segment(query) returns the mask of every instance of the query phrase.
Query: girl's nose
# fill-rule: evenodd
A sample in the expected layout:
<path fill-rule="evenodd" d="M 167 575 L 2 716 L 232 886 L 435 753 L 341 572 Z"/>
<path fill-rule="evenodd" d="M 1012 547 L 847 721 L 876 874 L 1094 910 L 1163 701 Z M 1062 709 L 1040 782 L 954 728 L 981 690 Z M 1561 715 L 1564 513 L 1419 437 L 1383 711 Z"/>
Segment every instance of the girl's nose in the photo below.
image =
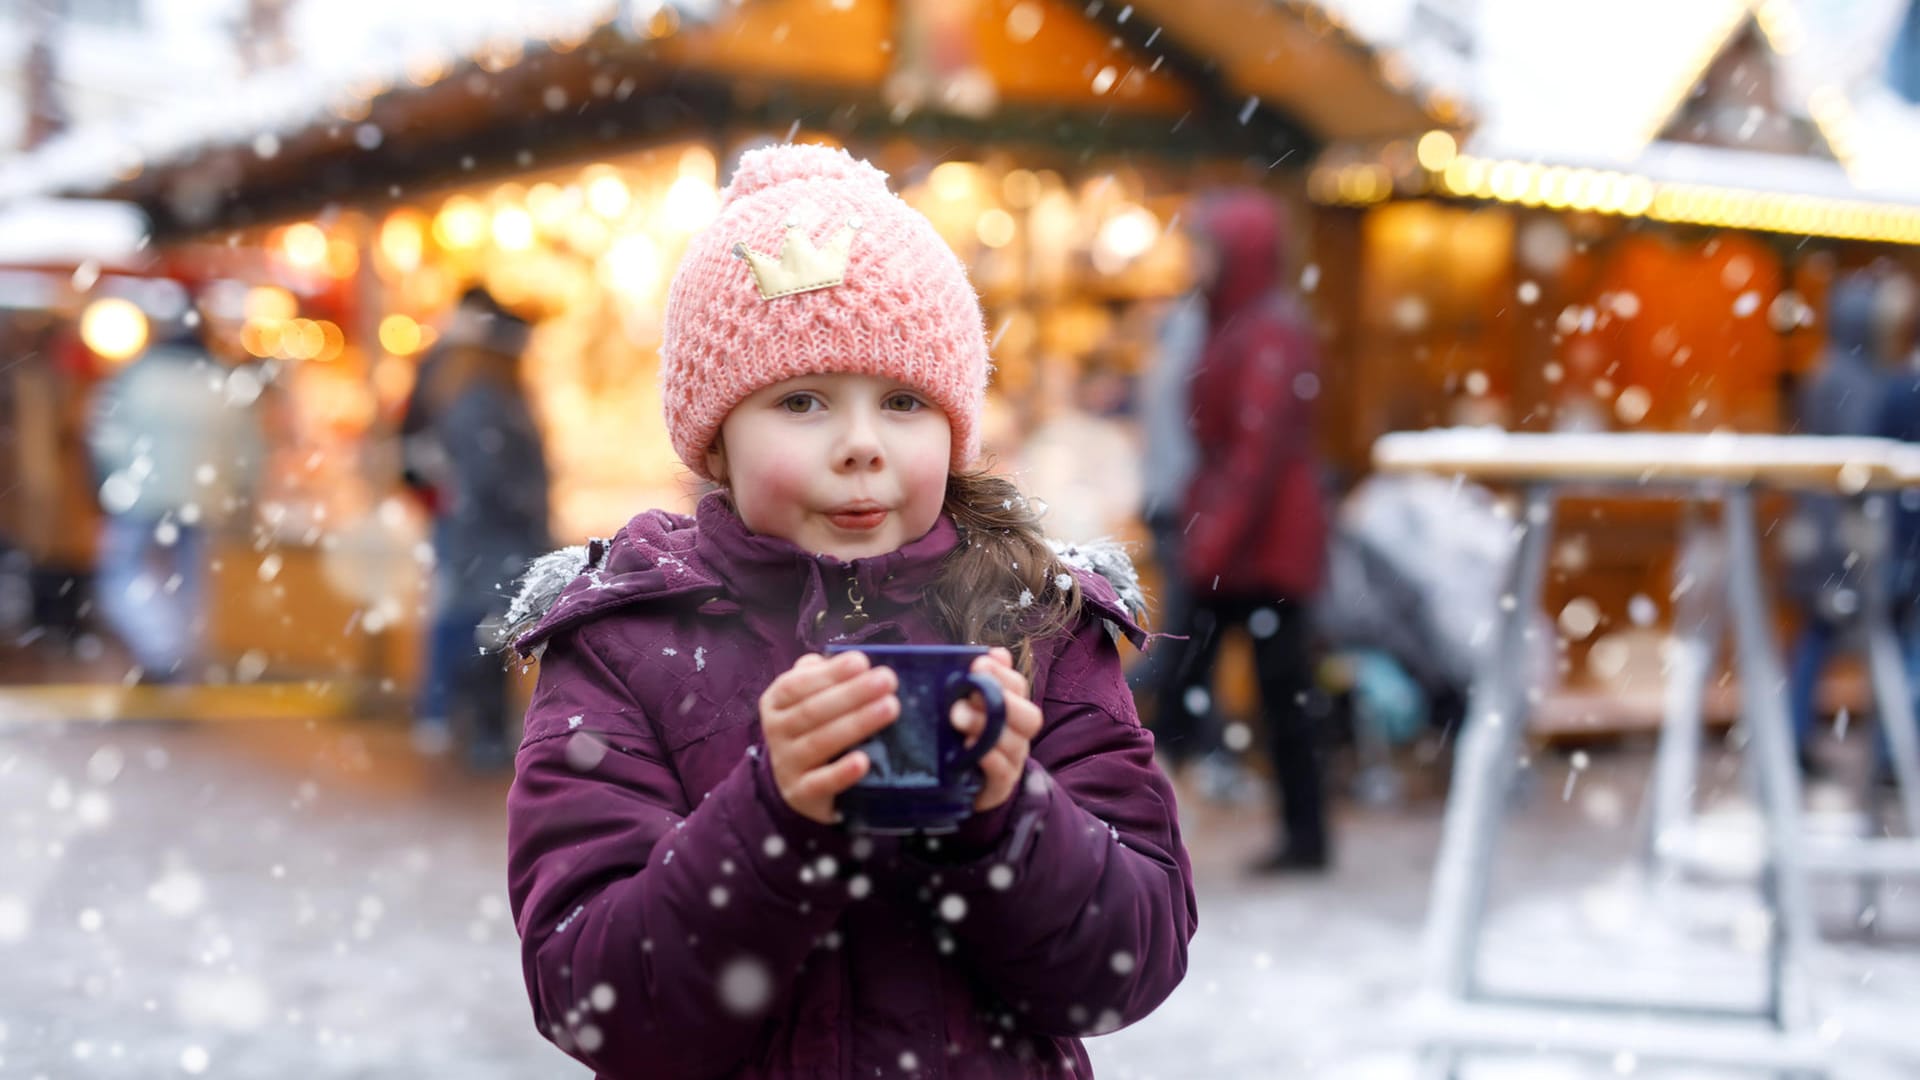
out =
<path fill-rule="evenodd" d="M 840 458 L 841 469 L 848 471 L 866 471 L 880 467 L 884 460 L 882 447 L 874 424 L 870 418 L 855 414 L 850 422 L 841 447 Z"/>

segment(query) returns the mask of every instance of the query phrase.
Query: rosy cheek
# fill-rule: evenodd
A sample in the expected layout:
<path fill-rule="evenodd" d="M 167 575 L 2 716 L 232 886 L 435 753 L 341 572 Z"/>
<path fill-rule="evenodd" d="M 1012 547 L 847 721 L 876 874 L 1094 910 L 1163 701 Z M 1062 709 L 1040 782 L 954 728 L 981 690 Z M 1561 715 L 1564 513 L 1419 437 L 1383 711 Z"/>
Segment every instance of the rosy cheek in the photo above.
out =
<path fill-rule="evenodd" d="M 736 502 L 748 527 L 758 532 L 779 532 L 790 526 L 796 518 L 806 490 L 806 473 L 793 456 L 774 455 L 745 463 L 733 478 L 733 489 Z"/>
<path fill-rule="evenodd" d="M 948 476 L 949 461 L 947 455 L 923 454 L 917 456 L 902 468 L 903 487 L 918 516 L 926 517 L 928 526 L 943 504 Z"/>

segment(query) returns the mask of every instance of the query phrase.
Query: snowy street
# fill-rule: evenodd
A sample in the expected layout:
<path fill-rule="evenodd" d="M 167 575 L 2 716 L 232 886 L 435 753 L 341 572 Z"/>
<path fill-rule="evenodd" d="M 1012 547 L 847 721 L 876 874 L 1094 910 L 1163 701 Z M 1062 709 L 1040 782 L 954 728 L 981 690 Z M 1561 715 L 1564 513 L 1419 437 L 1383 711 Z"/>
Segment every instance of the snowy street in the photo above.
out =
<path fill-rule="evenodd" d="M 415 758 L 396 729 L 337 721 L 94 725 L 41 717 L 13 721 L 0 734 L 0 795 L 7 868 L 0 894 L 0 1075 L 27 1077 L 284 1076 L 570 1077 L 584 1074 L 532 1032 L 504 890 L 504 780 L 477 781 Z M 1419 977 L 1418 942 L 1441 815 L 1435 802 L 1395 812 L 1348 809 L 1341 822 L 1337 871 L 1325 879 L 1247 882 L 1237 868 L 1265 842 L 1259 810 L 1215 805 L 1188 794 L 1183 809 L 1200 890 L 1201 922 L 1185 984 L 1146 1022 L 1089 1043 L 1098 1074 L 1108 1078 L 1301 1076 L 1381 1080 L 1415 1075 L 1400 1019 Z M 1545 759 L 1505 847 L 1491 953 L 1499 977 L 1533 987 L 1702 986 L 1718 978 L 1732 997 L 1758 987 L 1760 952 L 1677 932 L 1672 915 L 1659 927 L 1630 871 L 1645 753 L 1597 753 L 1571 784 L 1564 758 Z M 1819 1005 L 1844 1078 L 1914 1076 L 1920 1053 L 1903 1005 L 1920 995 L 1920 901 L 1890 886 L 1881 905 L 1879 942 L 1845 931 L 1849 893 L 1827 894 L 1827 925 L 1841 930 L 1823 964 Z M 1468 1077 L 1707 1076 L 1634 1062 L 1541 1058 L 1475 1066 Z M 1751 907 L 1738 897 L 1685 905 L 1694 924 L 1752 925 Z M 1638 944 L 1640 967 L 1615 971 Z"/>

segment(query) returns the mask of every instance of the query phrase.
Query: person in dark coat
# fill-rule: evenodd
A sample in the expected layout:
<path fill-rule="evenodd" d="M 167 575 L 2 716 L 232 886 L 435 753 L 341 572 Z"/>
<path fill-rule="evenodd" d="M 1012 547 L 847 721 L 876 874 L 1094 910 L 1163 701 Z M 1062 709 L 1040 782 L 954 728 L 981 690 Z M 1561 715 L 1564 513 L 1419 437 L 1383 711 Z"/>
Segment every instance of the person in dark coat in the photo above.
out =
<path fill-rule="evenodd" d="M 414 385 L 403 407 L 400 422 L 402 483 L 430 515 L 439 512 L 445 499 L 444 450 L 430 434 L 433 415 L 427 392 L 449 355 L 457 350 L 479 347 L 518 356 L 525 348 L 529 325 L 505 308 L 484 286 L 475 284 L 464 291 L 440 331 L 440 335 L 421 358 Z"/>
<path fill-rule="evenodd" d="M 1157 628 L 1163 635 L 1129 677 L 1137 692 L 1148 694 L 1155 703 L 1153 729 L 1163 761 L 1176 774 L 1191 760 L 1226 761 L 1210 709 L 1188 709 L 1180 697 L 1187 689 L 1184 644 L 1191 639 L 1191 601 L 1184 571 L 1185 503 L 1197 454 L 1189 389 L 1208 335 L 1205 295 L 1197 290 L 1178 299 L 1162 318 L 1152 365 L 1144 379 L 1141 397 L 1143 520 L 1151 536 L 1153 557 L 1161 578 Z M 1197 275 L 1204 281 L 1211 277 L 1211 247 L 1195 236 Z M 1220 784 L 1217 793 L 1228 794 L 1228 785 Z"/>
<path fill-rule="evenodd" d="M 1890 528 L 1890 548 L 1886 564 L 1893 618 L 1907 663 L 1910 686 L 1916 688 L 1916 707 L 1920 707 L 1920 488 L 1908 488 L 1892 496 L 1892 520 Z M 1909 443 L 1920 443 L 1920 345 L 1902 340 L 1907 352 L 1906 363 L 1887 375 L 1877 427 L 1879 436 Z M 1876 739 L 1875 778 L 1883 783 L 1892 783 L 1893 773 L 1888 744 L 1883 731 Z M 1910 321 L 1901 328 L 1910 331 Z M 1910 309 L 1900 314 L 1911 317 Z"/>
<path fill-rule="evenodd" d="M 1322 580 L 1327 530 L 1316 447 L 1315 408 L 1319 387 L 1317 342 L 1309 314 L 1280 278 L 1286 231 L 1281 209 L 1265 193 L 1238 191 L 1213 197 L 1202 206 L 1197 224 L 1217 251 L 1217 269 L 1207 294 L 1209 334 L 1190 389 L 1198 456 L 1186 498 L 1185 578 L 1193 602 L 1193 637 L 1183 661 L 1184 677 L 1162 709 L 1204 709 L 1221 634 L 1243 626 L 1251 636 L 1281 825 L 1281 840 L 1250 868 L 1257 872 L 1319 870 L 1328 864 L 1330 852 L 1321 761 L 1322 737 L 1313 700 L 1310 603 Z"/>
<path fill-rule="evenodd" d="M 1816 689 L 1835 649 L 1860 612 L 1863 563 L 1853 556 L 1866 542 L 1869 530 L 1857 500 L 1833 494 L 1801 495 L 1783 538 L 1787 556 L 1786 592 L 1801 612 L 1801 629 L 1794 649 L 1790 676 L 1789 701 L 1799 759 L 1805 771 L 1818 772 L 1820 767 L 1814 748 L 1817 723 Z M 1880 431 L 1887 374 L 1878 341 L 1879 281 L 1872 273 L 1856 272 L 1837 280 L 1829 296 L 1826 324 L 1827 340 L 1816 372 L 1799 388 L 1797 430 L 1803 434 L 1825 436 L 1869 436 Z"/>
<path fill-rule="evenodd" d="M 530 560 L 553 545 L 549 525 L 549 478 L 541 435 L 521 383 L 520 360 L 527 336 L 525 323 L 502 312 L 489 331 L 443 352 L 426 376 L 420 403 L 426 419 L 414 439 L 430 446 L 437 509 L 431 532 L 436 566 L 423 706 L 415 716 L 415 742 L 429 752 L 464 742 L 469 763 L 480 770 L 504 766 L 510 758 L 506 742 L 508 683 L 502 666 L 483 655 L 481 629 L 505 614 L 508 588 Z"/>
<path fill-rule="evenodd" d="M 1127 581 L 1122 555 L 1055 551 L 1015 486 L 978 468 L 979 424 L 988 368 L 982 315 L 962 265 L 925 220 L 890 193 L 880 171 L 837 150 L 792 144 L 746 154 L 712 225 L 694 238 L 669 292 L 661 365 L 668 429 L 687 468 L 717 485 L 690 518 L 657 510 L 637 515 L 613 537 L 543 557 L 527 575 L 506 627 L 520 656 L 539 654 L 540 671 L 508 800 L 508 885 L 537 1029 L 603 1077 L 870 1078 L 1090 1077 L 1082 1040 L 1147 1016 L 1182 979 L 1197 912 L 1173 797 L 1124 682 L 1116 638 L 1144 638 L 1113 580 Z M 859 834 L 840 821 L 835 799 L 872 767 L 861 743 L 898 717 L 897 679 L 856 651 L 823 660 L 828 644 L 956 642 L 993 646 L 972 668 L 1003 688 L 1007 725 L 986 758 L 971 815 L 942 837 Z M 983 732 L 981 710 L 961 704 L 951 722 L 970 738 Z"/>

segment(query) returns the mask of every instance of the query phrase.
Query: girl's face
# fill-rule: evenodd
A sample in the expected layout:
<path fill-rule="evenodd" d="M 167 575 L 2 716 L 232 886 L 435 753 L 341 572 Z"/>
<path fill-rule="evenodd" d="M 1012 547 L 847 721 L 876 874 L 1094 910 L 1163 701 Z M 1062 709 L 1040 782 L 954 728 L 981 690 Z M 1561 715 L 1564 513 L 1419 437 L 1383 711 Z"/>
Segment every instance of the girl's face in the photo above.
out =
<path fill-rule="evenodd" d="M 729 489 L 735 508 L 751 532 L 783 538 L 806 550 L 846 561 L 889 553 L 931 530 L 943 506 L 952 435 L 946 415 L 923 393 L 895 380 L 855 374 L 822 374 L 797 377 L 761 389 L 738 404 L 723 421 L 720 437 L 706 458 L 710 474 Z"/>

